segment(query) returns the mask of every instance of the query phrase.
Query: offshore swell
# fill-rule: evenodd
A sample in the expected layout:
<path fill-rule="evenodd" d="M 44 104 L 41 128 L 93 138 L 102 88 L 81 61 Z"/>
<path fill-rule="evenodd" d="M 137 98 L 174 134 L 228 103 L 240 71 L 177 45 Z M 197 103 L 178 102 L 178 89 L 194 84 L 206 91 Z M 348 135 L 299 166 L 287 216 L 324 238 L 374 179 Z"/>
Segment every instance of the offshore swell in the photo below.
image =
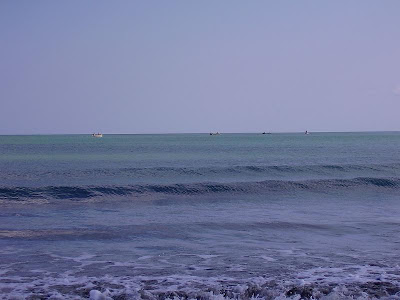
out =
<path fill-rule="evenodd" d="M 83 299 L 91 297 L 101 299 L 288 299 L 396 299 L 400 297 L 399 227 L 400 203 L 400 135 L 396 133 L 369 133 L 333 134 L 281 134 L 265 136 L 252 134 L 236 134 L 216 136 L 194 135 L 105 136 L 101 140 L 86 136 L 60 136 L 0 137 L 0 299 Z"/>
<path fill-rule="evenodd" d="M 400 164 L 360 164 L 356 165 L 346 164 L 333 164 L 331 165 L 254 165 L 222 167 L 163 167 L 141 168 L 108 168 L 100 169 L 96 168 L 79 170 L 80 169 L 66 170 L 47 170 L 42 172 L 35 170 L 25 170 L 23 173 L 19 172 L 3 170 L 0 175 L 2 182 L 9 185 L 14 185 L 24 179 L 24 185 L 49 185 L 49 182 L 57 183 L 62 179 L 68 179 L 70 183 L 78 183 L 81 185 L 89 178 L 105 183 L 127 182 L 132 183 L 132 181 L 143 183 L 160 182 L 170 183 L 205 182 L 203 180 L 228 182 L 231 181 L 253 181 L 274 180 L 279 179 L 283 180 L 314 179 L 339 179 L 344 178 L 349 179 L 357 177 L 394 177 L 400 173 Z"/>

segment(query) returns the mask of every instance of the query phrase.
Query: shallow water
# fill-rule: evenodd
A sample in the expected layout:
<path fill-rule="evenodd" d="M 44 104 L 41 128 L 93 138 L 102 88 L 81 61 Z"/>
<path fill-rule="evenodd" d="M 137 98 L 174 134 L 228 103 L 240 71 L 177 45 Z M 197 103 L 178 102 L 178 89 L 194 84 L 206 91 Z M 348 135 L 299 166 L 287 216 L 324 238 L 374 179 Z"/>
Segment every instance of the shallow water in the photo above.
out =
<path fill-rule="evenodd" d="M 170 135 L 106 135 L 100 139 L 85 135 L 57 136 L 0 136 L 0 294 L 3 299 L 28 298 L 80 299 L 89 297 L 96 290 L 106 297 L 117 299 L 225 299 L 267 299 L 304 298 L 337 299 L 400 298 L 400 133 L 316 133 L 307 136 L 303 134 L 225 134 L 213 137 L 206 134 Z"/>

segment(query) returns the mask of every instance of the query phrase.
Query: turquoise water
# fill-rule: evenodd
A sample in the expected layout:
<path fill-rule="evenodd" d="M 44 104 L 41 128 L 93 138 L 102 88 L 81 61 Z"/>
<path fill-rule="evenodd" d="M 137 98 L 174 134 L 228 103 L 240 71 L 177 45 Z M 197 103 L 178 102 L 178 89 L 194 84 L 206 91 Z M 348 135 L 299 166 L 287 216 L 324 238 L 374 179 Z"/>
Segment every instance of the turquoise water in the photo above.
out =
<path fill-rule="evenodd" d="M 381 133 L 337 133 L 287 134 L 223 134 L 219 136 L 204 134 L 146 135 L 106 135 L 102 138 L 94 138 L 89 135 L 17 136 L 0 136 L 0 293 L 4 299 L 37 297 L 72 299 L 102 296 L 117 299 L 162 299 L 176 297 L 180 299 L 246 299 L 257 297 L 264 299 L 293 298 L 349 299 L 374 297 L 392 299 L 400 297 L 400 243 L 400 132 Z"/>

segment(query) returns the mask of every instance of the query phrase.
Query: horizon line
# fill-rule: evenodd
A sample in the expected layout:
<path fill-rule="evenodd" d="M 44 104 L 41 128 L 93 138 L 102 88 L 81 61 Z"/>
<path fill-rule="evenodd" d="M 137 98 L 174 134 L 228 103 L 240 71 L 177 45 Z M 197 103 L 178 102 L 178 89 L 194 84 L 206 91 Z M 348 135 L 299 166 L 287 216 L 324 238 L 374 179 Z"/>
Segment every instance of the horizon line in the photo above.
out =
<path fill-rule="evenodd" d="M 303 131 L 265 131 L 243 132 L 225 132 L 221 131 L 221 132 L 217 131 L 203 132 L 168 132 L 138 133 L 111 133 L 99 132 L 105 135 L 168 135 L 189 134 L 205 134 L 209 135 L 211 133 L 215 133 L 217 132 L 221 134 L 263 134 L 264 132 L 268 134 L 290 134 L 303 133 L 307 130 Z M 306 131 L 309 133 L 381 133 L 400 132 L 400 130 L 372 130 L 350 131 Z M 29 136 L 50 135 L 89 135 L 94 134 L 89 132 L 87 133 L 26 133 L 0 134 L 0 136 Z"/>

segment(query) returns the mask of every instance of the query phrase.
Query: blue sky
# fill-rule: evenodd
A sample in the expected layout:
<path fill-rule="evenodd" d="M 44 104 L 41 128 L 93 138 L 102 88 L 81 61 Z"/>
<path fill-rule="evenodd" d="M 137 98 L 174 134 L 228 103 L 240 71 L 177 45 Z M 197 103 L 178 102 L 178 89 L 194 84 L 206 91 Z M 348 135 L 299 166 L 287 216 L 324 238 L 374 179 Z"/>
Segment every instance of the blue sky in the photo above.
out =
<path fill-rule="evenodd" d="M 63 133 L 157 133 L 188 132 L 329 131 L 400 130 L 400 1 L 195 1 L 5 1 L 0 1 L 0 134 Z"/>

